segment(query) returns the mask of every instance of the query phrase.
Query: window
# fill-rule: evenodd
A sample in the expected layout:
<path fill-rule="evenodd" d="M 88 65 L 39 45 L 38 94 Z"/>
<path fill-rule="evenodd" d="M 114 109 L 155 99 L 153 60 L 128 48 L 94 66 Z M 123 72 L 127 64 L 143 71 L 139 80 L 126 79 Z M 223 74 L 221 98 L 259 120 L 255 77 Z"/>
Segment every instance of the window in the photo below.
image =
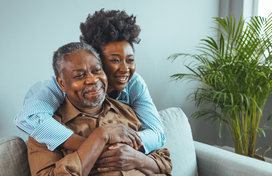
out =
<path fill-rule="evenodd" d="M 272 11 L 272 7 L 271 9 L 272 5 L 272 1 L 270 0 L 259 0 L 258 9 L 258 16 L 262 16 L 267 17 Z"/>

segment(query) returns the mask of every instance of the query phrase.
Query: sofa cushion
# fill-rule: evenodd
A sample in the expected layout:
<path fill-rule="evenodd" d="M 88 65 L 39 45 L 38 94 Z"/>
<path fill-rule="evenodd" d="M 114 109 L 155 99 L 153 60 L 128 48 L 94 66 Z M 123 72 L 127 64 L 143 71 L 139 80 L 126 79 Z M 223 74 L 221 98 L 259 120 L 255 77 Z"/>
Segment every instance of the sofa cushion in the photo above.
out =
<path fill-rule="evenodd" d="M 27 150 L 25 142 L 20 138 L 18 137 L 13 136 L 9 136 L 0 139 L 0 176 L 30 176 L 30 171 L 27 156 Z"/>
<path fill-rule="evenodd" d="M 166 142 L 164 146 L 169 149 L 171 154 L 170 157 L 172 161 L 173 165 L 172 175 L 174 176 L 178 175 L 187 176 L 194 176 L 198 175 L 197 170 L 197 166 L 195 149 L 193 141 L 191 129 L 190 125 L 186 116 L 180 108 L 168 108 L 159 112 L 163 126 L 166 138 Z"/>

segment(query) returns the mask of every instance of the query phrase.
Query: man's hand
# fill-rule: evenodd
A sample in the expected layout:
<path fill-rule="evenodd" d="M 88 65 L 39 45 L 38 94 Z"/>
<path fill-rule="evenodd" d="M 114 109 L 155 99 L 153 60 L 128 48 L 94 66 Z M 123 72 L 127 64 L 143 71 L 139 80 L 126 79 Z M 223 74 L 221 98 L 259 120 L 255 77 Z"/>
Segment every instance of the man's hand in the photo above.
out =
<path fill-rule="evenodd" d="M 141 159 L 143 154 L 142 153 L 135 150 L 129 146 L 125 144 L 118 143 L 109 147 L 109 150 L 104 151 L 96 162 L 94 166 L 99 172 L 118 171 L 125 171 L 140 168 L 142 167 Z"/>
<path fill-rule="evenodd" d="M 127 144 L 136 150 L 138 150 L 142 145 L 142 143 L 139 135 L 135 131 L 128 127 L 124 126 L 125 125 L 118 123 L 120 124 L 109 124 L 99 127 L 100 128 L 104 128 L 102 129 L 106 132 L 108 140 L 108 144 L 122 143 L 126 143 Z"/>

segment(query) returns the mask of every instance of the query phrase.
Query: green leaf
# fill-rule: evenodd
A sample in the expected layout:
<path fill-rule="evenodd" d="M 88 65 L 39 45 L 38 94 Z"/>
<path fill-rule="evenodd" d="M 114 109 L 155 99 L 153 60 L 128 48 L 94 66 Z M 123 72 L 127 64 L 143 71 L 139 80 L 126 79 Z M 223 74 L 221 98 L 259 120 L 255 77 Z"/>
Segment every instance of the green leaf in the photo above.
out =
<path fill-rule="evenodd" d="M 196 49 L 196 53 L 191 54 L 177 53 L 170 56 L 167 58 L 173 61 L 179 57 L 186 58 L 183 60 L 190 59 L 188 64 L 184 64 L 190 73 L 182 73 L 171 75 L 171 80 L 181 81 L 185 80 L 192 81 L 197 81 L 199 86 L 195 88 L 193 92 L 188 95 L 187 99 L 191 99 L 194 103 L 196 107 L 200 107 L 200 109 L 192 114 L 192 118 L 197 119 L 203 119 L 212 123 L 219 120 L 219 135 L 221 138 L 221 124 L 225 124 L 231 135 L 235 146 L 242 146 L 236 151 L 244 151 L 243 146 L 250 144 L 256 147 L 257 135 L 263 134 L 265 136 L 264 130 L 258 126 L 263 116 L 263 111 L 264 105 L 268 97 L 272 97 L 272 12 L 267 18 L 261 17 L 251 17 L 246 23 L 243 18 L 242 13 L 238 21 L 232 14 L 227 18 L 215 17 L 214 20 L 217 27 L 213 28 L 220 34 L 216 37 L 208 37 L 201 39 L 201 43 Z M 267 119 L 268 122 L 272 117 L 272 112 Z M 242 142 L 248 142 L 246 145 Z"/>
<path fill-rule="evenodd" d="M 268 122 L 271 118 L 272 116 L 272 114 L 271 112 L 267 119 Z"/>
<path fill-rule="evenodd" d="M 266 137 L 266 135 L 263 129 L 262 128 L 258 128 L 258 130 L 262 132 L 263 136 Z"/>

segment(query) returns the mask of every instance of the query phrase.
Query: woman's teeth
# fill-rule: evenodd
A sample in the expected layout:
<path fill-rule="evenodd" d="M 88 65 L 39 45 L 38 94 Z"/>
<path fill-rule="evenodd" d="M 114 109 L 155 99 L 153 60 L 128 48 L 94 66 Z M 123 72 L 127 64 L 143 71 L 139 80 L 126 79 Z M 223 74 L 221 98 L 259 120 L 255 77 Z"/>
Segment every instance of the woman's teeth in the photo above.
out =
<path fill-rule="evenodd" d="M 115 77 L 119 80 L 122 81 L 126 81 L 128 77 Z"/>

